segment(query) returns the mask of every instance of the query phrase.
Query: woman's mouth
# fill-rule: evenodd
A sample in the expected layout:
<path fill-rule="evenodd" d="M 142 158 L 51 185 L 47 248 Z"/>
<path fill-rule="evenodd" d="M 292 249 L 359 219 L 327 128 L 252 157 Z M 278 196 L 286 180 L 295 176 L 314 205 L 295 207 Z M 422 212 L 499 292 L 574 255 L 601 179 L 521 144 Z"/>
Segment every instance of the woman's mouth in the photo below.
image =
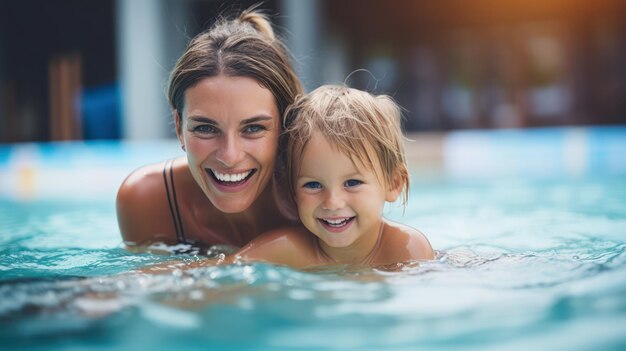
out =
<path fill-rule="evenodd" d="M 206 171 L 217 184 L 224 187 L 236 187 L 243 184 L 250 179 L 252 175 L 256 173 L 256 169 L 253 169 L 242 172 L 232 173 L 227 173 L 219 172 L 215 170 L 207 168 Z"/>

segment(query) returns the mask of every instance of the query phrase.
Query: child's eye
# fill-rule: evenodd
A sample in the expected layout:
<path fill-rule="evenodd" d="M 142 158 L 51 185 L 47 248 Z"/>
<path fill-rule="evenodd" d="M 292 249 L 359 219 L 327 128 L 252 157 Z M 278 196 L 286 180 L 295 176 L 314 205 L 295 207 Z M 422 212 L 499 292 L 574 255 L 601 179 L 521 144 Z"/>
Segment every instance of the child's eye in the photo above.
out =
<path fill-rule="evenodd" d="M 312 182 L 308 182 L 303 185 L 303 188 L 312 189 L 321 189 L 322 187 L 322 186 L 319 182 L 311 181 Z"/>
<path fill-rule="evenodd" d="M 349 188 L 350 187 L 354 187 L 362 184 L 363 182 L 359 180 L 354 179 L 350 179 L 344 182 L 344 186 Z"/>
<path fill-rule="evenodd" d="M 252 134 L 260 132 L 266 130 L 266 129 L 264 126 L 256 124 L 251 124 L 253 125 L 249 125 L 245 126 L 243 132 L 247 134 Z"/>

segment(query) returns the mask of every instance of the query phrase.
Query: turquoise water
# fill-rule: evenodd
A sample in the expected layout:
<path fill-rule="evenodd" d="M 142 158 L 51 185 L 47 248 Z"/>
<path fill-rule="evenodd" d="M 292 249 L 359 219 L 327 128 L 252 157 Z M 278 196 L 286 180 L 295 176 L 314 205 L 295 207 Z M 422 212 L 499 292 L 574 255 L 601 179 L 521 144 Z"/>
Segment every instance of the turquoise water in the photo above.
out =
<path fill-rule="evenodd" d="M 115 277 L 111 275 L 170 259 L 166 255 L 128 253 L 121 248 L 112 195 L 70 200 L 0 200 L 0 345 L 7 349 L 58 350 L 172 350 L 195 349 L 264 350 L 270 349 L 353 350 L 626 350 L 626 178 L 622 175 L 591 175 L 579 177 L 538 178 L 504 177 L 460 181 L 455 178 L 414 181 L 407 211 L 393 210 L 387 215 L 423 230 L 439 252 L 437 260 L 381 269 L 351 269 L 335 266 L 315 271 L 300 271 L 263 264 L 211 267 L 150 277 L 135 273 Z M 179 256 L 193 262 L 193 255 Z"/>

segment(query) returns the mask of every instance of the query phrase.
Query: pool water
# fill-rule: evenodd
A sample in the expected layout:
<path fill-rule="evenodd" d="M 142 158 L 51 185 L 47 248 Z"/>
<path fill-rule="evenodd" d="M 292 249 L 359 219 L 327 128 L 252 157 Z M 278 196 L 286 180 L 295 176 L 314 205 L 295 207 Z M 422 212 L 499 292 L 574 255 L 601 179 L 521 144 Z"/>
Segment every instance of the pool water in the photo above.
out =
<path fill-rule="evenodd" d="M 117 274 L 172 258 L 152 253 L 131 254 L 123 249 L 116 222 L 113 195 L 67 200 L 0 200 L 0 343 L 3 349 L 62 350 L 160 350 L 211 349 L 245 350 L 292 349 L 325 350 L 626 350 L 626 176 L 618 174 L 549 178 L 503 177 L 465 180 L 444 177 L 437 180 L 414 179 L 407 210 L 389 208 L 388 217 L 417 227 L 427 235 L 438 254 L 437 260 L 376 269 L 357 269 L 339 266 L 303 271 L 263 264 L 248 264 L 213 267 L 149 276 L 138 273 Z M 181 259 L 193 261 L 194 255 L 182 255 Z"/>

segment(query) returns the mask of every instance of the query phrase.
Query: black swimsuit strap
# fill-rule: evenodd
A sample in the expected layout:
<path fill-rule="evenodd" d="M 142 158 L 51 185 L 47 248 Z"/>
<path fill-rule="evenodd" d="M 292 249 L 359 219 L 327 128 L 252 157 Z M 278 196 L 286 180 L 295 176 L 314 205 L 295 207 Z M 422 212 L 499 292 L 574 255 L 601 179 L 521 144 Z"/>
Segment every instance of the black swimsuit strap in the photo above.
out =
<path fill-rule="evenodd" d="M 167 198 L 170 211 L 173 221 L 176 232 L 176 237 L 179 244 L 187 243 L 184 233 L 183 225 L 178 206 L 177 201 L 173 173 L 173 164 L 174 160 L 170 158 L 165 164 L 163 170 L 163 177 L 166 190 Z M 170 195 L 170 185 L 172 190 Z"/>

